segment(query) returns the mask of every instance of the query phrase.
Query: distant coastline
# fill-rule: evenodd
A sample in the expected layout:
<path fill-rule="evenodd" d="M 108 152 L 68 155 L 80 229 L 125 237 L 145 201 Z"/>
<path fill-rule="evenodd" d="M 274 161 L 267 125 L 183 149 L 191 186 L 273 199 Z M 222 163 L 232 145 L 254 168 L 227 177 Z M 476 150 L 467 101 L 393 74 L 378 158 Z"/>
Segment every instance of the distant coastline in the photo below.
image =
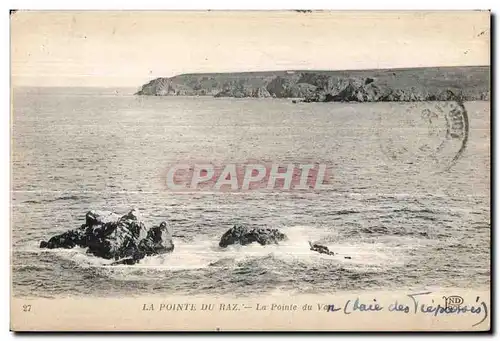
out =
<path fill-rule="evenodd" d="M 459 67 L 435 67 L 396 69 L 335 71 L 298 70 L 230 73 L 211 73 L 183 74 L 168 78 L 157 78 L 142 86 L 136 95 L 149 96 L 205 96 L 243 98 L 247 97 L 264 98 L 282 98 L 299 99 L 305 102 L 391 102 L 436 101 L 458 99 L 465 101 L 482 100 L 490 100 L 490 66 L 461 66 Z"/>

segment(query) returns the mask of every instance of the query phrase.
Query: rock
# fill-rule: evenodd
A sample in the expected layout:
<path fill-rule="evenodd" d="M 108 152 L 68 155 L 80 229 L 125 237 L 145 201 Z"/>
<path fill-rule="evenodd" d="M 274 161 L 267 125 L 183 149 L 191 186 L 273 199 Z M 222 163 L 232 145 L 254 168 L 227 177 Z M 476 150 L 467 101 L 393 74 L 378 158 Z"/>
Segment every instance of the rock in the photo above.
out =
<path fill-rule="evenodd" d="M 312 84 L 304 82 L 299 82 L 302 76 L 300 74 L 286 77 L 277 76 L 267 84 L 266 89 L 270 93 L 272 97 L 279 98 L 304 98 L 312 95 L 315 91 L 317 87 Z"/>
<path fill-rule="evenodd" d="M 214 95 L 214 97 L 226 97 L 243 98 L 247 97 L 262 98 L 268 98 L 272 96 L 265 87 L 254 88 L 248 87 L 244 87 L 238 84 L 231 85 L 227 86 L 221 91 Z"/>
<path fill-rule="evenodd" d="M 287 240 L 287 236 L 279 231 L 278 229 L 266 228 L 251 228 L 246 226 L 240 225 L 235 225 L 225 233 L 221 238 L 219 245 L 221 247 L 226 247 L 230 245 L 237 244 L 246 245 L 251 243 L 256 242 L 262 245 L 277 244 L 281 241 Z"/>
<path fill-rule="evenodd" d="M 147 236 L 139 242 L 139 248 L 140 252 L 144 252 L 146 256 L 166 253 L 174 251 L 174 245 L 172 239 L 172 229 L 166 222 L 162 222 L 159 226 L 152 227 L 147 233 Z"/>
<path fill-rule="evenodd" d="M 313 85 L 319 89 L 328 89 L 330 88 L 333 81 L 333 77 L 330 76 L 325 74 L 310 72 L 303 72 L 305 73 L 301 73 L 300 78 L 297 82 L 298 83 L 304 83 Z"/>
<path fill-rule="evenodd" d="M 68 249 L 78 246 L 84 245 L 86 240 L 85 236 L 85 232 L 82 228 L 78 228 L 80 229 L 71 230 L 64 233 L 60 235 L 52 237 L 47 241 L 42 241 L 40 244 L 40 248 L 46 248 L 50 249 L 59 248 L 64 248 Z"/>
<path fill-rule="evenodd" d="M 430 101 L 447 101 L 465 98 L 474 98 L 471 96 L 456 95 L 453 91 L 447 89 L 439 93 L 433 93 L 424 88 L 411 87 L 399 88 L 390 87 L 385 84 L 377 83 L 377 79 L 370 77 L 364 79 L 354 78 L 339 78 L 331 77 L 327 79 L 314 79 L 321 84 L 317 89 L 305 97 L 305 102 L 403 102 Z"/>
<path fill-rule="evenodd" d="M 88 238 L 86 245 L 88 248 L 87 252 L 99 257 L 110 259 L 117 259 L 131 256 L 138 252 L 138 244 L 140 240 L 146 237 L 147 231 L 144 224 L 140 219 L 138 212 L 134 210 L 123 216 L 117 221 L 107 222 L 103 224 L 91 225 L 86 229 Z"/>
<path fill-rule="evenodd" d="M 319 253 L 334 256 L 335 254 L 334 252 L 329 250 L 328 247 L 318 244 L 314 244 L 310 242 L 309 241 L 310 249 L 310 250 L 315 251 Z"/>
<path fill-rule="evenodd" d="M 288 89 L 287 96 L 285 97 L 298 98 L 304 98 L 313 94 L 316 89 L 316 86 L 310 84 L 304 83 L 298 83 L 293 85 Z"/>
<path fill-rule="evenodd" d="M 254 89 L 252 93 L 252 97 L 261 98 L 267 98 L 271 97 L 271 95 L 265 87 L 259 87 L 261 88 Z"/>
<path fill-rule="evenodd" d="M 159 225 L 148 230 L 143 223 L 137 210 L 132 210 L 125 215 L 121 216 L 109 211 L 96 211 L 92 210 L 87 213 L 85 218 L 86 223 L 79 228 L 60 234 L 40 243 L 40 248 L 72 248 L 76 246 L 87 248 L 87 252 L 95 256 L 107 259 L 115 259 L 117 264 L 132 264 L 147 256 L 166 253 L 172 251 L 174 247 L 172 240 L 172 230 L 165 221 Z"/>
<path fill-rule="evenodd" d="M 172 78 L 157 78 L 142 86 L 140 90 L 135 95 L 158 96 L 188 96 L 201 95 L 206 94 L 207 90 L 199 88 L 195 89 L 186 84 L 178 83 Z"/>
<path fill-rule="evenodd" d="M 86 215 L 86 225 L 89 226 L 97 225 L 101 225 L 112 222 L 116 222 L 120 219 L 119 215 L 109 211 L 102 211 L 90 210 Z"/>
<path fill-rule="evenodd" d="M 133 257 L 127 257 L 114 262 L 109 265 L 133 265 L 137 263 L 141 258 Z"/>
<path fill-rule="evenodd" d="M 169 78 L 158 78 L 154 80 L 153 80 L 148 83 L 143 85 L 140 90 L 135 94 L 137 95 L 161 96 L 163 96 L 168 95 L 170 87 L 171 81 Z"/>
<path fill-rule="evenodd" d="M 446 90 L 441 92 L 438 97 L 438 100 L 443 101 L 447 101 L 462 100 L 462 98 L 461 94 L 456 94 L 459 92 L 456 93 L 448 89 Z"/>
<path fill-rule="evenodd" d="M 348 83 L 341 91 L 334 95 L 332 93 L 327 96 L 327 101 L 344 102 L 359 101 L 363 101 L 363 94 L 358 80 L 353 80 L 349 79 Z"/>
<path fill-rule="evenodd" d="M 278 76 L 277 75 L 272 81 L 267 84 L 266 88 L 268 92 L 273 96 L 271 97 L 280 98 L 288 97 L 288 95 L 290 88 L 294 83 L 292 79 L 284 77 Z"/>
<path fill-rule="evenodd" d="M 249 84 L 245 84 L 245 82 L 241 80 L 232 80 L 224 83 L 222 91 L 218 92 L 214 97 L 231 97 L 238 98 L 253 97 L 255 90 Z"/>

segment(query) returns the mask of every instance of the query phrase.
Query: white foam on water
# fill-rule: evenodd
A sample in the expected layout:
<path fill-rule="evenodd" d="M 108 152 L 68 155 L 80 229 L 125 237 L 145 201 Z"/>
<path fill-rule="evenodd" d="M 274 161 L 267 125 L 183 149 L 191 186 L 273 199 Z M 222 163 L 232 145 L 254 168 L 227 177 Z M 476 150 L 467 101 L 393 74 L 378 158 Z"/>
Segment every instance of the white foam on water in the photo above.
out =
<path fill-rule="evenodd" d="M 43 253 L 50 253 L 54 255 L 63 259 L 71 261 L 83 268 L 94 267 L 106 266 L 111 264 L 114 261 L 98 257 L 93 256 L 86 253 L 87 248 L 75 247 L 70 249 L 59 248 L 55 249 L 27 249 L 22 251 L 27 252 L 31 252 L 40 254 Z"/>
<path fill-rule="evenodd" d="M 175 246 L 174 252 L 156 256 L 146 257 L 137 264 L 133 265 L 116 265 L 109 267 L 113 260 L 108 260 L 93 256 L 85 253 L 86 249 L 81 248 L 65 249 L 36 249 L 37 252 L 52 252 L 65 259 L 73 261 L 83 267 L 104 267 L 110 269 L 149 269 L 173 271 L 199 269 L 211 267 L 236 267 L 239 263 L 254 259 L 270 257 L 275 258 L 287 263 L 298 263 L 313 264 L 319 261 L 330 261 L 360 270 L 364 268 L 384 268 L 398 266 L 404 266 L 404 258 L 405 250 L 401 247 L 390 248 L 385 244 L 379 243 L 337 242 L 331 241 L 336 231 L 308 226 L 293 226 L 280 229 L 288 236 L 288 240 L 282 242 L 278 245 L 267 245 L 263 246 L 257 243 L 243 246 L 235 244 L 225 248 L 218 247 L 218 239 L 203 237 L 189 241 L 178 239 L 174 240 Z M 319 242 L 335 252 L 335 256 L 326 255 L 311 251 L 308 241 Z M 323 243 L 323 239 L 331 240 Z"/>
<path fill-rule="evenodd" d="M 154 267 L 172 270 L 197 269 L 213 266 L 235 266 L 239 263 L 253 259 L 262 258 L 272 256 L 277 257 L 285 261 L 293 261 L 297 258 L 301 259 L 310 257 L 311 252 L 309 249 L 308 240 L 319 238 L 327 234 L 326 230 L 319 233 L 309 226 L 299 226 L 297 227 L 285 228 L 282 230 L 290 239 L 277 245 L 267 245 L 263 246 L 257 243 L 253 243 L 245 246 L 237 245 L 232 245 L 222 249 L 218 245 L 219 240 L 205 238 L 193 240 L 189 242 L 178 240 L 174 240 L 175 248 L 173 253 L 151 257 L 146 257 L 133 267 Z"/>
<path fill-rule="evenodd" d="M 273 256 L 287 262 L 316 263 L 319 261 L 328 261 L 338 263 L 349 269 L 361 270 L 376 269 L 384 269 L 405 266 L 406 258 L 408 249 L 413 249 L 425 246 L 412 238 L 399 238 L 400 246 L 391 246 L 382 241 L 378 242 L 349 241 L 335 241 L 335 232 L 328 228 L 320 229 L 307 226 L 294 226 L 282 231 L 288 235 L 289 239 L 272 250 Z M 332 256 L 311 251 L 308 242 L 309 240 L 313 242 L 317 242 L 334 252 L 336 256 Z"/>
<path fill-rule="evenodd" d="M 234 245 L 224 248 L 218 248 L 218 240 L 206 239 L 199 239 L 189 242 L 175 241 L 176 247 L 173 253 L 152 257 L 147 257 L 132 267 L 151 267 L 168 270 L 199 269 L 209 267 L 221 267 L 236 266 L 242 262 L 254 259 L 272 257 L 288 263 L 300 263 L 313 264 L 319 261 L 329 261 L 352 266 L 361 270 L 365 268 L 384 268 L 398 266 L 404 266 L 404 250 L 397 248 L 391 249 L 381 243 L 352 243 L 344 242 L 338 243 L 334 241 L 326 242 L 321 242 L 337 255 L 332 256 L 311 251 L 308 241 L 315 242 L 334 235 L 333 231 L 326 229 L 320 229 L 309 226 L 294 226 L 283 228 L 282 231 L 288 236 L 288 240 L 281 242 L 277 245 L 267 245 L 263 246 L 256 243 L 243 246 L 239 245 Z"/>
<path fill-rule="evenodd" d="M 223 258 L 223 253 L 215 249 L 218 248 L 217 241 L 212 240 L 206 239 L 198 239 L 188 242 L 181 240 L 174 240 L 175 248 L 173 252 L 166 254 L 150 257 L 146 257 L 132 267 L 153 267 L 173 270 L 196 269 L 208 267 L 212 263 L 217 261 Z"/>

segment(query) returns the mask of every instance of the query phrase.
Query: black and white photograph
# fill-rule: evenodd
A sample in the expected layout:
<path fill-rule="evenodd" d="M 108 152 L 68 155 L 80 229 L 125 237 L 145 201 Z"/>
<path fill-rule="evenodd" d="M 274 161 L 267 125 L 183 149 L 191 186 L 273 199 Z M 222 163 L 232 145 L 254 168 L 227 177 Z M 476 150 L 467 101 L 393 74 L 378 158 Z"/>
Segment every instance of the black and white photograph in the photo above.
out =
<path fill-rule="evenodd" d="M 18 11 L 10 11 L 11 63 L 11 223 L 11 330 L 16 331 L 253 331 L 310 331 L 486 331 L 490 329 L 491 231 L 491 124 L 490 11 L 329 11 L 325 10 L 235 11 L 209 10 L 185 11 Z"/>

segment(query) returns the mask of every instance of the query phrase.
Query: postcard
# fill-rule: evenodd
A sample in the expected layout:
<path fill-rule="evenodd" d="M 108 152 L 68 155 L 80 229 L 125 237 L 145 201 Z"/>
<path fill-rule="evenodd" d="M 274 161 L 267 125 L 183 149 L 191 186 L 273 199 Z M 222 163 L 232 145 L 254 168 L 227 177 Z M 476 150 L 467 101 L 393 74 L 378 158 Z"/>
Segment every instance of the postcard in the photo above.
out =
<path fill-rule="evenodd" d="M 490 11 L 475 11 L 36 11 L 20 10 L 11 12 L 11 331 L 490 331 L 491 325 L 491 198 Z"/>

